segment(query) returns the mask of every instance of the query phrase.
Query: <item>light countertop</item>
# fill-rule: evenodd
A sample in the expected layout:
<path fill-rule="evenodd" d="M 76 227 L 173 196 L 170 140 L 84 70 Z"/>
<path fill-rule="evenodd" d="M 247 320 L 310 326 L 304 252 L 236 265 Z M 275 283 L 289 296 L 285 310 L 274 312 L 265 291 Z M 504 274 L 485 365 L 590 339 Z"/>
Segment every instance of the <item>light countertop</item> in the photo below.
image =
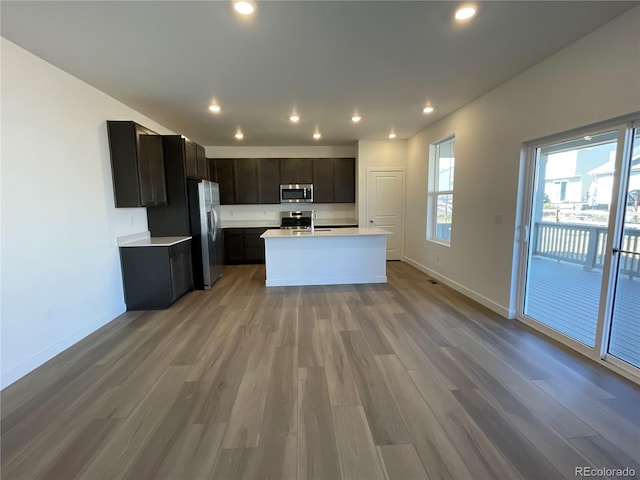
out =
<path fill-rule="evenodd" d="M 280 220 L 265 219 L 263 220 L 222 220 L 222 228 L 280 228 Z M 347 218 L 325 219 L 321 218 L 316 220 L 316 226 L 320 227 L 327 226 L 334 226 L 338 227 L 345 226 L 358 226 L 358 220 L 351 218 Z"/>
<path fill-rule="evenodd" d="M 274 230 L 268 230 L 261 235 L 261 238 L 267 239 L 278 238 L 323 237 L 348 237 L 361 236 L 384 235 L 390 235 L 391 233 L 383 229 L 375 227 L 365 228 L 343 228 L 327 229 L 320 227 L 316 227 L 314 233 L 309 230 L 286 230 L 282 229 Z"/>
<path fill-rule="evenodd" d="M 168 237 L 151 237 L 120 243 L 118 247 L 164 247 L 176 245 L 176 244 L 190 240 L 193 237 L 189 236 L 172 236 Z"/>
<path fill-rule="evenodd" d="M 267 219 L 262 220 L 222 220 L 222 228 L 279 228 L 280 224 L 279 220 Z"/>

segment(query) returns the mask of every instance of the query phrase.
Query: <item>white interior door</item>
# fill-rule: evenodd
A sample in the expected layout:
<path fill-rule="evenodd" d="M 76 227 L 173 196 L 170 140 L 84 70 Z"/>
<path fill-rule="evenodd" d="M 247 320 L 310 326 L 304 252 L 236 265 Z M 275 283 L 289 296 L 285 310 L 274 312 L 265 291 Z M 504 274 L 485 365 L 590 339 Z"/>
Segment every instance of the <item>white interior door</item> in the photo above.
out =
<path fill-rule="evenodd" d="M 367 221 L 368 225 L 382 228 L 392 233 L 387 239 L 387 260 L 399 260 L 403 258 L 404 235 L 404 169 L 370 169 L 368 173 L 367 188 L 368 196 Z"/>

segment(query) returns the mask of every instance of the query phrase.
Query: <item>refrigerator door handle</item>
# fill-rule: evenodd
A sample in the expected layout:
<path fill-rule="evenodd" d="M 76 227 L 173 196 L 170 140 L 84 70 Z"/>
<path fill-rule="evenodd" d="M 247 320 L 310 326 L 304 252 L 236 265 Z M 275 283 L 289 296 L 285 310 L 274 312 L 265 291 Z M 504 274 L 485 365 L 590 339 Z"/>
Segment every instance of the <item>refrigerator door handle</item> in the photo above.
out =
<path fill-rule="evenodd" d="M 218 220 L 214 205 L 212 204 L 210 205 L 211 211 L 211 218 L 210 233 L 211 231 L 212 242 L 215 242 L 217 237 L 218 224 Z"/>
<path fill-rule="evenodd" d="M 207 229 L 206 234 L 213 242 L 215 237 L 213 225 L 214 223 L 212 211 L 208 211 L 206 212 L 207 220 Z"/>

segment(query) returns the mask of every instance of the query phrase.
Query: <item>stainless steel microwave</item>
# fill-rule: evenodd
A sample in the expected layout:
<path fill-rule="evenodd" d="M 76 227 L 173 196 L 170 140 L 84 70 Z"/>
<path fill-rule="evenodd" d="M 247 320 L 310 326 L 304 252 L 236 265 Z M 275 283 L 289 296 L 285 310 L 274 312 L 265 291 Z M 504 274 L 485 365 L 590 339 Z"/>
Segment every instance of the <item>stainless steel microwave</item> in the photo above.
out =
<path fill-rule="evenodd" d="M 286 185 L 280 185 L 280 199 L 281 203 L 309 203 L 313 202 L 313 184 L 288 184 Z"/>

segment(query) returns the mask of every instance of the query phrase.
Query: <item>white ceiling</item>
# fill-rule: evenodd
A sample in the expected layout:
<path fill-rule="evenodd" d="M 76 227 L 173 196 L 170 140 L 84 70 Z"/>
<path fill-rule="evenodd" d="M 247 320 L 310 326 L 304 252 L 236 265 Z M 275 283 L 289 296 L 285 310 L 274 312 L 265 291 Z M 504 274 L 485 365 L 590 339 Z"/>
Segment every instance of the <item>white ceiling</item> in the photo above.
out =
<path fill-rule="evenodd" d="M 383 139 L 392 128 L 404 139 L 466 104 L 639 3 L 635 2 L 593 1 L 501 1 L 480 3 L 477 18 L 462 26 L 450 21 L 458 2 L 406 1 L 261 1 L 253 19 L 243 19 L 234 14 L 229 1 L 1 1 L 1 35 L 179 133 L 205 145 L 349 145 L 359 139 Z M 213 116 L 206 108 L 215 97 L 224 111 Z M 296 107 L 303 121 L 293 126 L 286 117 Z M 431 102 L 437 110 L 427 117 L 420 112 L 425 103 Z M 359 125 L 352 124 L 350 118 L 355 109 L 364 117 Z M 242 143 L 232 137 L 238 126 L 246 134 Z M 317 125 L 323 136 L 319 142 L 310 138 Z"/>

